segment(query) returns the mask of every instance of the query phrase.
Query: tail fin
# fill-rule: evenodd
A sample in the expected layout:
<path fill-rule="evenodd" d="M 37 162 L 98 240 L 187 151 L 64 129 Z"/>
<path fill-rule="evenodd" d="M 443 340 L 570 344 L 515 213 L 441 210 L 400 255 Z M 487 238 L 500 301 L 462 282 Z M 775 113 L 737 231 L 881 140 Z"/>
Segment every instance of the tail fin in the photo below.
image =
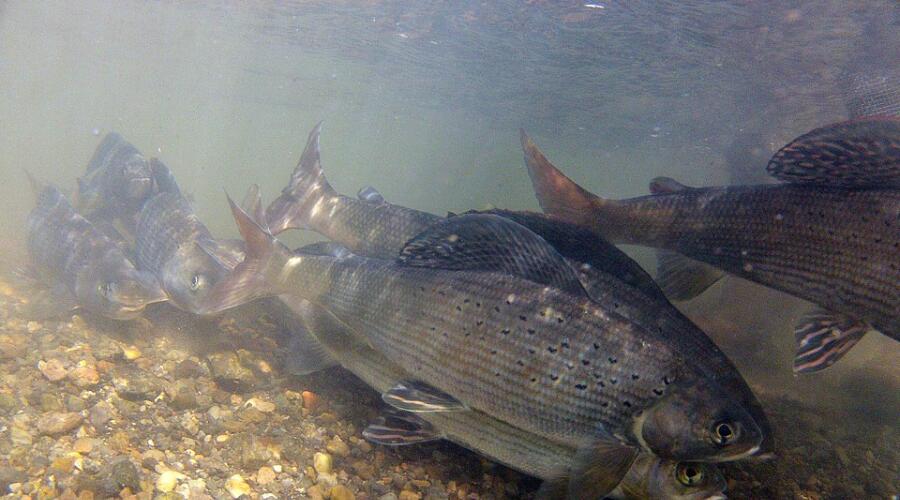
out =
<path fill-rule="evenodd" d="M 311 217 L 315 215 L 316 205 L 338 194 L 328 183 L 321 166 L 319 144 L 319 138 L 323 122 L 319 122 L 310 133 L 305 148 L 291 177 L 289 186 L 283 190 L 281 195 L 266 208 L 266 218 L 273 235 L 289 229 L 304 229 L 309 227 Z"/>
<path fill-rule="evenodd" d="M 227 198 L 240 233 L 245 243 L 245 258 L 231 272 L 216 283 L 200 305 L 201 313 L 205 315 L 214 314 L 260 298 L 278 294 L 266 281 L 266 272 L 269 266 L 276 265 L 273 261 L 287 254 L 287 250 L 270 234 L 261 227 L 229 197 Z"/>
<path fill-rule="evenodd" d="M 555 216 L 572 223 L 587 226 L 592 224 L 591 210 L 594 205 L 600 198 L 584 189 L 566 176 L 558 169 L 544 156 L 524 130 L 520 130 L 521 139 L 525 162 L 538 200 L 545 213 Z"/>
<path fill-rule="evenodd" d="M 263 210 L 259 184 L 253 184 L 249 187 L 241 204 L 241 209 L 252 216 L 254 221 L 262 228 L 268 232 L 269 230 L 264 209 Z"/>

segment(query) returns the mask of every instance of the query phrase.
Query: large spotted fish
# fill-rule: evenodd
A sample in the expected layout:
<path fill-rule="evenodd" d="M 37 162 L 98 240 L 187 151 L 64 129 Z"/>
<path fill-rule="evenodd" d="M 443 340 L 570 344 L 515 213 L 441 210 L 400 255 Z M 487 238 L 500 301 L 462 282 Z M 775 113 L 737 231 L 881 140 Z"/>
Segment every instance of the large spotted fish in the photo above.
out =
<path fill-rule="evenodd" d="M 774 185 L 690 188 L 663 177 L 652 182 L 652 195 L 622 200 L 603 199 L 585 190 L 557 170 L 523 132 L 524 157 L 539 201 L 545 212 L 560 219 L 589 227 L 613 242 L 644 245 L 672 251 L 735 275 L 803 298 L 819 306 L 802 320 L 795 331 L 798 348 L 793 368 L 799 372 L 815 371 L 833 364 L 871 328 L 895 339 L 900 339 L 900 119 L 875 116 L 816 129 L 782 148 L 768 164 L 769 173 L 785 183 Z M 685 285 L 702 267 L 683 263 L 669 256 L 660 275 L 675 293 L 685 299 L 716 280 L 708 271 L 702 285 Z"/>
<path fill-rule="evenodd" d="M 393 409 L 368 426 L 362 433 L 368 440 L 386 446 L 412 445 L 446 439 L 487 456 L 517 470 L 552 482 L 568 476 L 568 471 L 575 462 L 577 450 L 524 431 L 476 410 L 449 412 L 427 412 L 411 413 Z M 607 496 L 611 498 L 638 499 L 708 499 L 724 498 L 725 480 L 714 465 L 661 459 L 649 454 L 641 454 L 635 459 L 625 476 Z M 376 390 L 386 394 L 408 378 L 406 372 L 367 345 L 357 341 L 328 313 L 318 310 L 306 301 L 287 298 L 286 302 L 305 324 L 304 331 L 311 332 L 319 344 L 318 352 L 327 358 L 335 360 Z M 316 245 L 310 245 L 297 251 L 308 252 Z M 542 493 L 552 493 L 548 487 Z"/>
<path fill-rule="evenodd" d="M 633 322 L 649 329 L 658 328 L 693 357 L 705 360 L 703 367 L 735 397 L 740 398 L 751 410 L 753 417 L 766 436 L 770 436 L 768 421 L 760 405 L 743 379 L 731 363 L 700 329 L 670 304 L 661 290 L 640 266 L 616 247 L 586 228 L 556 220 L 537 213 L 494 210 L 485 213 L 504 217 L 533 231 L 562 254 L 577 273 L 583 287 L 592 299 L 618 312 Z M 267 224 L 279 231 L 289 228 L 300 228 L 313 230 L 365 257 L 392 258 L 400 253 L 406 242 L 444 219 L 435 215 L 389 203 L 372 187 L 361 189 L 356 198 L 342 195 L 331 187 L 322 168 L 319 142 L 321 123 L 313 129 L 288 185 L 266 210 Z M 761 455 L 770 452 L 772 443 L 768 441 L 761 448 Z"/>
<path fill-rule="evenodd" d="M 291 294 L 329 312 L 364 342 L 406 371 L 416 383 L 399 386 L 388 398 L 395 406 L 416 411 L 444 411 L 477 410 L 521 429 L 578 449 L 570 490 L 606 493 L 623 477 L 640 450 L 676 460 L 724 461 L 747 457 L 758 450 L 764 436 L 743 397 L 722 386 L 705 367 L 706 360 L 684 350 L 663 331 L 630 322 L 612 307 L 596 303 L 587 295 L 574 270 L 553 247 L 521 225 L 500 216 L 480 214 L 457 216 L 427 230 L 407 244 L 397 259 L 391 261 L 354 256 L 336 257 L 292 254 L 235 205 L 231 207 L 247 247 L 245 260 L 207 296 L 208 313 L 228 308 L 260 296 Z"/>

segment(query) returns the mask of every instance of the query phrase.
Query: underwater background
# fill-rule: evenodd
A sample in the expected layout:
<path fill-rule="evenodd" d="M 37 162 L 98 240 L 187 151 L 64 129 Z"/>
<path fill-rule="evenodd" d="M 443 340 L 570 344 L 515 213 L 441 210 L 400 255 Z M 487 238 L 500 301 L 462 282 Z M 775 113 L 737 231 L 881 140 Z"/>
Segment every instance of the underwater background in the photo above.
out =
<path fill-rule="evenodd" d="M 900 5 L 893 1 L 729 2 L 705 1 L 382 1 L 87 1 L 0 2 L 0 260 L 8 270 L 26 261 L 23 224 L 35 201 L 24 171 L 71 190 L 104 133 L 118 131 L 148 156 L 162 158 L 194 200 L 195 211 L 217 237 L 237 235 L 223 191 L 238 197 L 255 181 L 268 202 L 283 188 L 313 126 L 323 119 L 322 160 L 332 186 L 344 194 L 372 184 L 391 202 L 439 214 L 489 207 L 539 210 L 523 164 L 518 129 L 524 127 L 556 165 L 593 193 L 619 198 L 646 194 L 649 180 L 661 174 L 695 186 L 765 183 L 767 159 L 789 140 L 813 128 L 849 118 L 859 104 L 859 82 L 884 87 L 882 96 L 900 95 Z M 773 463 L 722 467 L 735 498 L 886 498 L 900 488 L 900 374 L 896 341 L 870 334 L 845 359 L 825 372 L 800 377 L 792 373 L 792 326 L 809 305 L 798 299 L 729 276 L 699 299 L 680 305 L 732 359 L 771 414 L 785 447 Z M 42 325 L 31 325 L 8 311 L 3 313 L 2 392 L 16 400 L 3 409 L 2 482 L 38 496 L 81 490 L 70 484 L 41 491 L 56 462 L 75 443 L 37 437 L 24 441 L 11 437 L 22 403 L 40 407 L 48 387 L 37 364 L 72 346 Z M 226 352 L 244 332 L 165 317 L 154 327 L 80 326 L 79 343 L 138 347 L 149 371 L 167 370 L 165 362 L 203 361 L 218 334 Z M 470 482 L 469 492 L 486 498 L 533 495 L 536 482 L 484 463 L 473 453 L 443 444 L 441 450 L 387 452 L 396 468 L 409 461 L 446 484 Z M 335 370 L 306 379 L 256 385 L 270 399 L 283 398 L 287 409 L 308 390 L 344 409 L 330 412 L 340 423 L 364 415 L 377 396 L 360 383 L 340 383 L 350 375 Z M 269 491 L 288 499 L 301 488 L 259 482 L 259 467 L 293 463 L 299 477 L 333 435 L 326 435 L 320 451 L 310 444 L 293 458 L 231 459 L 192 495 L 224 496 L 224 483 L 238 473 L 248 480 L 251 498 Z M 139 433 L 144 418 L 178 421 L 186 417 L 137 408 L 119 411 L 130 433 Z M 253 394 L 234 390 L 195 411 L 205 415 L 211 406 L 240 408 Z M 88 412 L 105 393 L 89 383 L 94 393 L 79 411 L 61 394 L 58 411 Z M 429 486 L 402 483 L 367 495 L 377 498 L 394 490 L 439 495 Z M 146 462 L 132 486 L 154 484 L 164 471 Z M 119 455 L 147 454 L 146 440 L 136 434 Z M 366 464 L 356 467 L 331 446 L 337 467 L 359 477 Z M 648 271 L 656 267 L 652 251 L 626 248 Z M 31 446 L 49 456 L 45 463 L 20 462 Z M 483 486 L 482 469 L 516 486 Z M 310 232 L 286 236 L 291 245 L 321 239 Z M 114 459 L 89 453 L 100 471 Z M 896 113 L 888 101 L 867 104 L 877 110 Z M 357 462 L 375 461 L 371 452 L 353 451 Z M 116 378 L 100 370 L 100 388 Z M 18 292 L 4 284 L 4 294 L 11 302 Z M 350 423 L 338 432 L 359 437 Z M 116 433 L 87 436 L 103 440 Z"/>

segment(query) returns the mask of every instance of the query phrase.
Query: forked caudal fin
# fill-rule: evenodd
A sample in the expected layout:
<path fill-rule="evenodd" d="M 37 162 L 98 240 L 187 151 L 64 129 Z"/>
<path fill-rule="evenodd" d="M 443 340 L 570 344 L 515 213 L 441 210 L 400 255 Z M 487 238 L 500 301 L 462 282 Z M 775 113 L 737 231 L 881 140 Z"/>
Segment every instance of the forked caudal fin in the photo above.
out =
<path fill-rule="evenodd" d="M 319 138 L 323 122 L 319 122 L 310 133 L 304 150 L 297 165 L 292 173 L 289 185 L 283 190 L 281 195 L 272 202 L 266 209 L 266 218 L 272 234 L 278 234 L 288 229 L 307 229 L 320 203 L 337 195 L 336 191 L 332 188 L 325 177 L 321 166 L 319 144 Z"/>
<path fill-rule="evenodd" d="M 548 160 L 524 131 L 520 130 L 521 141 L 524 153 L 524 158 L 533 186 L 538 201 L 545 213 L 555 216 L 572 223 L 588 226 L 592 224 L 592 208 L 599 198 L 586 190 L 567 177 Z"/>
<path fill-rule="evenodd" d="M 265 273 L 272 260 L 281 256 L 287 258 L 288 251 L 270 234 L 261 227 L 228 196 L 229 204 L 240 233 L 245 243 L 245 258 L 228 275 L 216 283 L 204 300 L 200 308 L 203 314 L 214 314 L 243 304 L 256 299 L 276 294 L 266 282 Z"/>

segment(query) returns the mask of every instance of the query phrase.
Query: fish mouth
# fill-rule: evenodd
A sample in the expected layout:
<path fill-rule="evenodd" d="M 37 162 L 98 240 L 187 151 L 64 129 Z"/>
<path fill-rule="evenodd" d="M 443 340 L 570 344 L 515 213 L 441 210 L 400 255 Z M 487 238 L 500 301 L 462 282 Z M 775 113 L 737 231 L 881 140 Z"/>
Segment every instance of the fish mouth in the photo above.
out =
<path fill-rule="evenodd" d="M 717 463 L 741 460 L 748 458 L 756 454 L 760 449 L 760 445 L 756 445 L 746 450 L 738 452 L 728 455 L 722 455 L 710 457 L 704 461 Z"/>

